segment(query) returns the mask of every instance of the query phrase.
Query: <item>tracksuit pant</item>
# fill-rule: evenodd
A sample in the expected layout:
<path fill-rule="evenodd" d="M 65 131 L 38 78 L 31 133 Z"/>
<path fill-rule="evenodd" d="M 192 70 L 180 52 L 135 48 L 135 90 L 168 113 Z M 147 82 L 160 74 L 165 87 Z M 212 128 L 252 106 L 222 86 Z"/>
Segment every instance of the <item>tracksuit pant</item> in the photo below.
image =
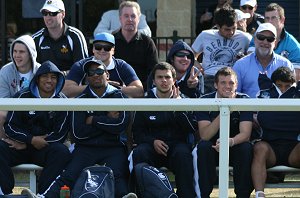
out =
<path fill-rule="evenodd" d="M 71 158 L 71 154 L 68 149 L 64 144 L 60 143 L 51 143 L 47 146 L 39 150 L 35 149 L 32 145 L 27 145 L 27 148 L 22 150 L 17 150 L 8 146 L 10 145 L 0 139 L 0 185 L 2 190 L 4 194 L 12 193 L 12 189 L 14 188 L 14 176 L 11 167 L 21 164 L 26 163 L 31 163 L 43 167 L 43 169 L 39 178 L 38 187 L 38 192 L 44 192 L 52 182 L 64 169 Z"/>

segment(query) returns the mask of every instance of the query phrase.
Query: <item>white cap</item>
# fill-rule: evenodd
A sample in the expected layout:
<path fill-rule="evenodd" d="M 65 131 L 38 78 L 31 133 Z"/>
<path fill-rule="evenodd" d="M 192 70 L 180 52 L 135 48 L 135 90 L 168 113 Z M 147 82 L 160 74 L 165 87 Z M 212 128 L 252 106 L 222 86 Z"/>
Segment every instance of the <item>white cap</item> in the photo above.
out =
<path fill-rule="evenodd" d="M 40 12 L 42 12 L 42 10 L 47 10 L 51 12 L 57 12 L 63 10 L 61 11 L 65 11 L 65 9 L 64 4 L 62 0 L 46 0 L 45 3 L 41 9 Z"/>
<path fill-rule="evenodd" d="M 257 29 L 255 34 L 259 33 L 263 31 L 269 31 L 273 33 L 276 38 L 277 36 L 277 31 L 275 27 L 275 26 L 270 23 L 261 23 Z"/>
<path fill-rule="evenodd" d="M 240 2 L 240 6 L 249 5 L 253 7 L 255 7 L 257 5 L 257 1 L 255 0 L 241 0 Z"/>
<path fill-rule="evenodd" d="M 250 18 L 250 14 L 249 13 L 245 13 L 242 11 L 238 9 L 235 9 L 235 11 L 237 15 L 237 20 L 239 21 L 243 19 L 247 19 Z"/>

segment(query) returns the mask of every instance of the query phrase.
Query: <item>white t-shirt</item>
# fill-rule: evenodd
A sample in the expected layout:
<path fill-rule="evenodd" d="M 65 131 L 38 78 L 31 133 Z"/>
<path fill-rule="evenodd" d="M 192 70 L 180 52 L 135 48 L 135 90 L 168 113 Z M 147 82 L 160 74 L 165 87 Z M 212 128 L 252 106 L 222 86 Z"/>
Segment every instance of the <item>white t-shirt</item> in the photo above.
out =
<path fill-rule="evenodd" d="M 202 66 L 206 75 L 215 75 L 218 70 L 226 66 L 232 67 L 236 60 L 236 55 L 240 52 L 246 53 L 250 42 L 250 38 L 243 32 L 237 29 L 235 33 L 230 39 L 226 39 L 219 34 L 219 30 L 215 29 L 209 29 L 211 30 L 206 30 L 200 33 L 194 42 L 192 46 L 193 50 L 197 53 L 203 53 L 203 57 Z"/>
<path fill-rule="evenodd" d="M 32 71 L 29 72 L 25 74 L 23 74 L 19 72 L 20 78 L 21 76 L 20 80 L 21 78 L 20 84 L 20 88 L 21 90 L 25 88 L 29 87 L 30 81 L 31 78 L 30 78 L 32 75 Z"/>

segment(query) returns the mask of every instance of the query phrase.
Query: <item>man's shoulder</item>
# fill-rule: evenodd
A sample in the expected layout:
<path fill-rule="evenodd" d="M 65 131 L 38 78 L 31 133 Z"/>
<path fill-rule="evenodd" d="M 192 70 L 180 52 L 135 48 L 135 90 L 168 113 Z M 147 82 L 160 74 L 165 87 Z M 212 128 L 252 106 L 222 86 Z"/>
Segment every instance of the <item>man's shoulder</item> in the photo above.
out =
<path fill-rule="evenodd" d="M 35 40 L 41 37 L 42 35 L 43 37 L 46 31 L 46 28 L 43 28 L 33 34 L 32 37 L 34 40 Z"/>

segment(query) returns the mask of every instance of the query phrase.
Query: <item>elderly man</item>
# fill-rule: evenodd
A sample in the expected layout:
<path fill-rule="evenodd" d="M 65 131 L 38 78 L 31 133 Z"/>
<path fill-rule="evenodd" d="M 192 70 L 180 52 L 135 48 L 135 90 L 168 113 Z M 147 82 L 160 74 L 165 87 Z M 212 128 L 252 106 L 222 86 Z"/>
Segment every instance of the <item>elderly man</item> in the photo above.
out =
<path fill-rule="evenodd" d="M 256 94 L 259 92 L 259 88 L 257 80 L 259 73 L 267 73 L 269 78 L 277 68 L 281 66 L 285 66 L 289 67 L 294 72 L 294 68 L 290 61 L 274 52 L 275 44 L 277 37 L 277 32 L 275 27 L 270 23 L 263 23 L 259 25 L 259 26 L 254 36 L 255 48 L 255 52 L 250 54 L 239 60 L 234 64 L 233 69 L 236 71 L 238 79 L 238 84 L 237 91 L 244 93 L 248 95 L 252 98 L 256 98 Z"/>

